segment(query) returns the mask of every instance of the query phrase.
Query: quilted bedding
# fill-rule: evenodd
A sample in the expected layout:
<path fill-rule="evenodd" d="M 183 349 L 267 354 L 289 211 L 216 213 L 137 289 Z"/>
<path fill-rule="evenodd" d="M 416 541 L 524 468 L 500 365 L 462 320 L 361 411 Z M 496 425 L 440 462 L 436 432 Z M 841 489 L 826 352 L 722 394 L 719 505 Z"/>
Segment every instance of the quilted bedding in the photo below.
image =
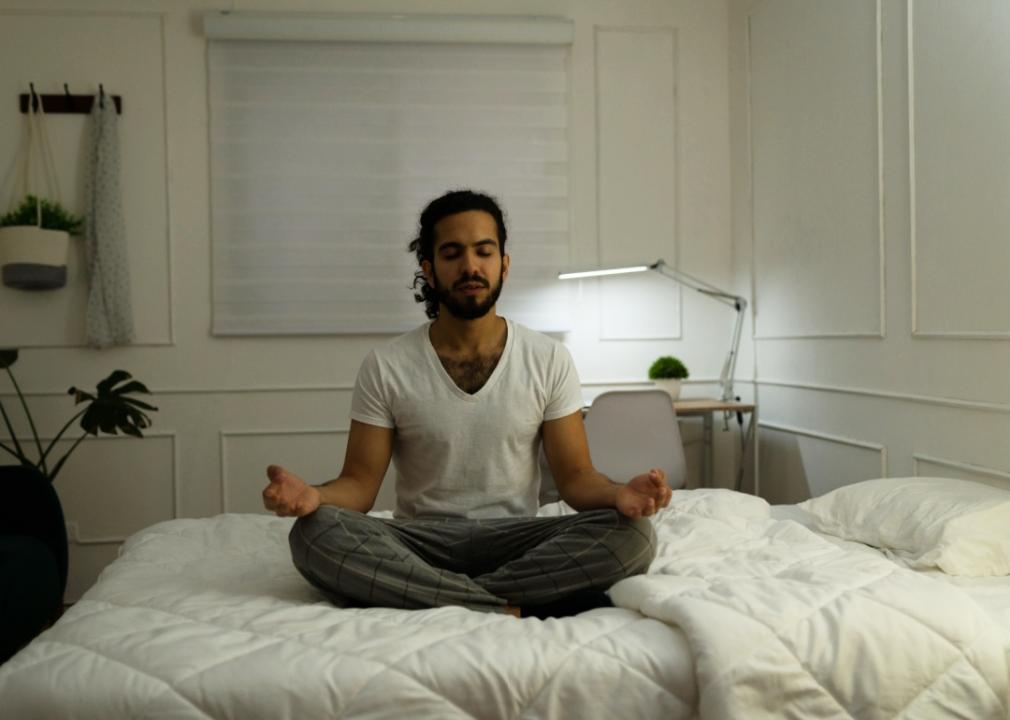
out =
<path fill-rule="evenodd" d="M 0 668 L 0 717 L 4 720 L 71 718 L 220 718 L 249 719 L 378 718 L 690 718 L 697 700 L 690 654 L 681 631 L 628 609 L 604 608 L 566 619 L 522 619 L 452 607 L 421 611 L 334 608 L 293 569 L 286 541 L 291 520 L 255 515 L 224 515 L 213 518 L 164 522 L 134 535 L 95 585 L 55 625 Z"/>
<path fill-rule="evenodd" d="M 609 592 L 616 603 L 682 628 L 693 650 L 699 693 L 699 714 L 704 718 L 1007 718 L 1009 705 L 1010 631 L 955 584 L 896 565 L 870 549 L 824 539 L 797 522 L 772 519 L 763 500 L 724 491 L 677 493 L 669 511 L 657 518 L 657 534 L 663 545 L 648 574 L 619 582 Z"/>
<path fill-rule="evenodd" d="M 772 519 L 765 501 L 729 491 L 676 491 L 671 506 L 655 517 L 661 552 L 648 574 L 617 583 L 610 593 L 619 606 L 547 621 L 480 614 L 457 607 L 408 612 L 385 609 L 337 609 L 325 601 L 291 567 L 285 538 L 291 520 L 247 515 L 164 522 L 135 535 L 93 588 L 52 628 L 0 668 L 0 714 L 5 718 L 314 718 L 318 717 L 637 718 L 1007 717 L 1009 631 L 955 585 L 899 567 L 875 553 L 856 551 L 824 540 L 795 522 Z"/>

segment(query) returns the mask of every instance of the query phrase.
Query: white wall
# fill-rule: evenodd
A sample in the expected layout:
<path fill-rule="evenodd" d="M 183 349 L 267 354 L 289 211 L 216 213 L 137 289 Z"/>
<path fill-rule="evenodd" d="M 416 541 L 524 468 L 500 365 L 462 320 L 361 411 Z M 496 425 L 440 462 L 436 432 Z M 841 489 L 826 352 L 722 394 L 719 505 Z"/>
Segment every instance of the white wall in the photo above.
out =
<path fill-rule="evenodd" d="M 742 0 L 732 3 L 730 19 L 734 256 L 737 277 L 751 275 L 755 322 L 753 366 L 761 407 L 760 472 L 762 492 L 770 501 L 793 502 L 868 477 L 920 475 L 967 478 L 1010 487 L 1010 377 L 1010 286 L 1006 281 L 1010 255 L 1010 138 L 1010 6 L 999 0 L 966 3 L 914 0 Z"/>
<path fill-rule="evenodd" d="M 134 347 L 102 351 L 81 348 L 85 280 L 76 254 L 68 288 L 40 295 L 0 289 L 0 345 L 23 347 L 16 372 L 42 427 L 51 437 L 72 411 L 66 387 L 92 385 L 115 368 L 124 367 L 150 386 L 160 409 L 145 440 L 103 439 L 84 443 L 57 482 L 72 532 L 70 600 L 83 592 L 129 534 L 158 520 L 257 510 L 265 464 L 280 462 L 316 481 L 335 476 L 342 460 L 350 393 L 359 362 L 381 336 L 222 338 L 210 336 L 210 264 L 206 44 L 200 30 L 200 13 L 208 9 L 352 12 L 414 12 L 560 15 L 574 19 L 576 37 L 571 53 L 571 133 L 572 263 L 589 264 L 630 255 L 663 258 L 720 286 L 733 283 L 730 212 L 729 3 L 706 0 L 529 0 L 514 2 L 445 0 L 438 2 L 335 0 L 197 2 L 104 0 L 0 1 L 0 95 L 8 98 L 8 112 L 0 114 L 0 162 L 11 162 L 21 116 L 13 111 L 16 96 L 32 81 L 40 92 L 94 91 L 99 83 L 125 99 L 121 124 L 124 201 L 139 339 Z M 596 283 L 572 284 L 570 292 L 578 310 L 575 330 L 563 338 L 573 351 L 588 397 L 612 385 L 640 382 L 654 357 L 671 352 L 684 358 L 693 374 L 688 394 L 712 396 L 732 326 L 732 312 L 699 296 L 680 295 L 671 283 L 656 282 L 645 292 L 634 286 L 608 285 L 602 292 Z M 51 116 L 49 120 L 66 201 L 78 209 L 82 204 L 84 116 Z M 717 433 L 719 483 L 730 483 L 737 445 L 732 433 Z M 685 421 L 691 467 L 697 468 L 698 448 L 696 423 Z M 10 387 L 4 382 L 0 397 L 11 408 Z"/>

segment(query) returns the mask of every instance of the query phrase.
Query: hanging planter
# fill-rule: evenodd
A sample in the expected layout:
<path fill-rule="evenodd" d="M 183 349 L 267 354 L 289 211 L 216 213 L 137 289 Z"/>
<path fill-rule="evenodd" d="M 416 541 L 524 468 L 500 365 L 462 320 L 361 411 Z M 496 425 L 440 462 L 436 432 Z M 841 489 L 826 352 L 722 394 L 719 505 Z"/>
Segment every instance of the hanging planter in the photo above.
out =
<path fill-rule="evenodd" d="M 2 271 L 2 283 L 9 287 L 26 290 L 59 288 L 66 284 L 69 235 L 66 231 L 51 230 L 30 226 L 0 228 L 0 256 L 3 260 Z"/>
<path fill-rule="evenodd" d="M 20 289 L 50 289 L 66 285 L 66 268 L 69 250 L 69 235 L 79 233 L 83 221 L 69 214 L 60 205 L 28 195 L 18 208 L 0 218 L 0 269 L 4 285 Z"/>
<path fill-rule="evenodd" d="M 19 205 L 0 218 L 0 280 L 8 287 L 29 290 L 53 289 L 66 286 L 70 236 L 81 232 L 84 220 L 69 213 L 59 202 L 59 188 L 52 151 L 44 123 L 44 112 L 40 102 L 28 108 L 23 139 L 19 147 L 19 176 L 15 188 L 16 198 L 19 188 L 22 199 Z M 32 161 L 41 163 L 50 194 L 58 200 L 52 201 L 40 198 L 32 192 Z"/>

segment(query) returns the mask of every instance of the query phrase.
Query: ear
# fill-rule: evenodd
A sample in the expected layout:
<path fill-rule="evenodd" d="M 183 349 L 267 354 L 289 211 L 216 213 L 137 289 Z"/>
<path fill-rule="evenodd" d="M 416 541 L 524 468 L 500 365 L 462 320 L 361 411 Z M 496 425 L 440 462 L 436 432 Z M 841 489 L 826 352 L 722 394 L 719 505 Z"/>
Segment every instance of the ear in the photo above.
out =
<path fill-rule="evenodd" d="M 421 265 L 421 270 L 424 275 L 426 283 L 431 287 L 434 288 L 435 284 L 433 279 L 432 270 L 432 264 L 427 260 L 422 260 Z"/>
<path fill-rule="evenodd" d="M 502 276 L 503 280 L 507 278 L 510 262 L 510 256 L 506 253 L 502 258 Z"/>

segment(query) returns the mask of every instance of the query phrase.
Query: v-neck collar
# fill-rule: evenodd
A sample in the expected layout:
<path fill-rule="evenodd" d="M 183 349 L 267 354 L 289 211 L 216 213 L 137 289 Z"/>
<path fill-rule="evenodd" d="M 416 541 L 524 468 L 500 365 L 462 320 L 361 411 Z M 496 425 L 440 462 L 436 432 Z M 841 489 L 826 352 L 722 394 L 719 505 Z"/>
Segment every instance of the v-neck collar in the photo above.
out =
<path fill-rule="evenodd" d="M 427 356 L 435 371 L 456 397 L 469 402 L 476 402 L 489 392 L 502 373 L 512 348 L 515 334 L 512 322 L 507 318 L 503 317 L 506 323 L 506 343 L 501 355 L 494 369 L 482 387 L 475 393 L 467 393 L 458 386 L 443 365 L 430 339 L 430 330 L 434 320 L 428 323 L 423 330 Z"/>

